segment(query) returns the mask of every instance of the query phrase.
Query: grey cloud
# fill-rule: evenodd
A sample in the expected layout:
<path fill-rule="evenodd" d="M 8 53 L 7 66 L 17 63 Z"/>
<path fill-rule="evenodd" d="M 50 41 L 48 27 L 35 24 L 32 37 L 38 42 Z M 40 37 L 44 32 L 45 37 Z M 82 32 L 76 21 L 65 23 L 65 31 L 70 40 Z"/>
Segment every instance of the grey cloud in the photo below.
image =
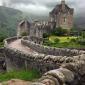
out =
<path fill-rule="evenodd" d="M 34 13 L 34 15 L 36 11 L 39 11 L 35 14 L 41 13 L 42 14 L 46 14 L 47 13 L 54 8 L 54 6 L 61 2 L 61 0 L 0 0 L 0 2 L 3 1 L 1 2 L 6 2 L 4 3 L 8 5 L 7 6 L 15 8 L 23 11 L 27 11 L 28 13 L 28 9 L 30 13 Z M 84 5 L 85 1 L 85 0 L 66 0 L 66 3 L 72 7 L 74 7 L 76 12 L 78 13 L 79 11 L 81 12 L 84 10 L 81 8 L 85 8 L 85 3 Z"/>

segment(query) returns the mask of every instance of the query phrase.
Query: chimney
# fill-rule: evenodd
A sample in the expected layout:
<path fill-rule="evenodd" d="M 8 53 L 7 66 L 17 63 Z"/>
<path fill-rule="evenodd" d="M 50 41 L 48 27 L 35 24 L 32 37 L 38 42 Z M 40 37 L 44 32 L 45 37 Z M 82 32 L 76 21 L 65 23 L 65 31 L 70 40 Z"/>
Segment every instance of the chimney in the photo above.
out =
<path fill-rule="evenodd" d="M 65 8 L 65 0 L 61 0 L 62 9 L 64 10 Z"/>
<path fill-rule="evenodd" d="M 65 5 L 65 0 L 61 0 L 61 4 L 64 5 Z"/>

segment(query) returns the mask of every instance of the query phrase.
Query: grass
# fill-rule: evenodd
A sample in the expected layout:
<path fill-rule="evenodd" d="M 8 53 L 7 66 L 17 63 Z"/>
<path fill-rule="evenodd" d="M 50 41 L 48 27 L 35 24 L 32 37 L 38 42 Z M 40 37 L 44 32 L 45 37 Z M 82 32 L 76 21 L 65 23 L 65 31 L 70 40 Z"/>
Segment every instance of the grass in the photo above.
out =
<path fill-rule="evenodd" d="M 0 42 L 0 47 L 4 47 L 4 42 Z"/>
<path fill-rule="evenodd" d="M 23 80 L 30 81 L 37 79 L 40 77 L 40 73 L 38 71 L 34 70 L 30 71 L 15 71 L 4 73 L 0 73 L 0 82 L 7 81 L 11 79 L 19 79 Z"/>
<path fill-rule="evenodd" d="M 72 37 L 68 36 L 60 36 L 62 37 L 54 36 L 49 36 L 51 37 L 47 37 L 49 38 L 43 42 L 45 42 L 44 45 L 47 46 L 55 47 L 60 48 L 85 48 L 85 45 L 81 45 L 76 42 L 77 41 L 73 41 L 71 40 L 76 40 L 77 38 L 78 37 L 70 36 Z M 59 42 L 55 40 L 58 39 L 59 39 Z"/>
<path fill-rule="evenodd" d="M 49 41 L 54 42 L 57 37 L 60 41 L 60 43 L 66 42 L 70 42 L 71 39 L 76 39 L 78 37 L 71 36 L 73 37 L 64 36 L 60 37 L 56 36 L 50 36 L 49 39 Z"/>

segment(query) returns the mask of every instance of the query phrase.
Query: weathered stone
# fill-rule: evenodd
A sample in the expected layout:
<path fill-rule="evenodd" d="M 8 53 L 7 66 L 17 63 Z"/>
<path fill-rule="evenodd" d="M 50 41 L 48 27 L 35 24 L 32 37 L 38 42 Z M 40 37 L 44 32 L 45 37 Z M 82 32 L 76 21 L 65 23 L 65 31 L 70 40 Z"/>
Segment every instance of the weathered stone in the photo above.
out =
<path fill-rule="evenodd" d="M 64 68 L 60 68 L 59 71 L 62 72 L 65 77 L 65 81 L 68 82 L 72 82 L 74 80 L 74 76 L 73 72 L 69 70 Z"/>

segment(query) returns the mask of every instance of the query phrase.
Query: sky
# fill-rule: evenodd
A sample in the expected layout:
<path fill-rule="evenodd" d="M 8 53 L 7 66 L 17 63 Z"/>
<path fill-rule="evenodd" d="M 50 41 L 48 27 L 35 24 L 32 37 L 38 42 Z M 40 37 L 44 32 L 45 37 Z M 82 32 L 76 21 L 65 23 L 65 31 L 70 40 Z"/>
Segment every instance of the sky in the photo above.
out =
<path fill-rule="evenodd" d="M 60 0 L 0 0 L 0 5 L 5 5 L 3 6 L 11 7 L 17 9 L 18 9 L 25 12 L 30 13 L 37 15 L 48 15 L 48 14 L 55 6 L 56 5 L 60 3 L 62 1 Z M 85 0 L 66 0 L 66 2 L 69 6 L 74 8 L 75 10 L 76 15 L 78 13 L 84 12 L 85 6 Z"/>

